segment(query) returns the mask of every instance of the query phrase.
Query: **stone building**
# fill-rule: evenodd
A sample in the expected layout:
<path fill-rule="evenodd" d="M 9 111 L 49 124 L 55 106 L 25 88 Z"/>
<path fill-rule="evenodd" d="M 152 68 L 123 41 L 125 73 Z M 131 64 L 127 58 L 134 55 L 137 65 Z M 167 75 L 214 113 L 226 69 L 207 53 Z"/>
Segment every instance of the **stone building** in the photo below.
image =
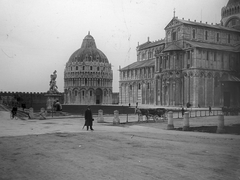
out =
<path fill-rule="evenodd" d="M 154 54 L 155 58 L 152 58 L 155 63 L 151 62 L 153 60 L 144 60 L 145 64 L 151 63 L 154 70 L 151 80 L 151 91 L 146 93 L 143 89 L 138 93 L 138 97 L 142 97 L 146 96 L 151 99 L 153 97 L 154 101 L 144 101 L 142 98 L 140 103 L 145 104 L 169 106 L 178 106 L 185 105 L 189 102 L 194 107 L 203 107 L 240 106 L 240 33 L 239 29 L 240 25 L 240 13 L 239 8 L 240 4 L 240 0 L 229 0 L 226 7 L 223 7 L 221 12 L 222 18 L 220 24 L 211 24 L 181 19 L 174 17 L 165 28 L 165 35 L 164 48 Z M 134 78 L 134 76 L 130 76 L 130 78 L 126 79 L 127 75 L 136 70 L 134 63 L 120 70 L 120 98 L 125 99 L 129 98 L 129 102 L 136 102 L 131 98 L 131 84 L 138 83 Z M 145 57 L 142 53 L 141 49 L 137 48 L 138 58 Z M 142 76 L 146 76 L 146 72 L 143 72 Z M 122 101 L 123 105 L 127 101 Z M 144 44 L 138 47 L 145 46 Z M 146 57 L 150 56 L 147 53 Z"/>
<path fill-rule="evenodd" d="M 64 104 L 90 105 L 97 104 L 112 104 L 112 86 L 113 74 L 111 65 L 108 60 L 105 54 L 101 50 L 97 49 L 95 41 L 93 37 L 89 34 L 84 38 L 80 49 L 76 50 L 70 57 L 66 65 L 64 73 Z"/>
<path fill-rule="evenodd" d="M 133 63 L 126 67 L 120 69 L 120 73 L 119 96 L 119 104 L 129 104 L 135 105 L 137 102 L 139 105 L 144 104 L 154 104 L 154 85 L 155 63 L 155 59 L 156 59 L 155 55 L 163 50 L 165 45 L 164 40 L 160 40 L 152 42 L 148 40 L 145 44 L 138 45 L 137 50 L 137 62 Z"/>

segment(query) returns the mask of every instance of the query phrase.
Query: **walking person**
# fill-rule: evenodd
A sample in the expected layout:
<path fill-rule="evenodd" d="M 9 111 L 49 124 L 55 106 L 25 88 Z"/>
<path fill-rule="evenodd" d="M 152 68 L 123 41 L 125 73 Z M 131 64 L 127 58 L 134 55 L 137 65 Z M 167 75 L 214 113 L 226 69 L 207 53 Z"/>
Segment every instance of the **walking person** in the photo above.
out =
<path fill-rule="evenodd" d="M 212 111 L 211 110 L 211 106 L 209 106 L 209 113 L 210 115 Z"/>
<path fill-rule="evenodd" d="M 95 129 L 92 128 L 93 122 L 94 118 L 93 120 L 92 113 L 90 107 L 91 106 L 88 106 L 86 111 L 85 112 L 85 125 L 83 126 L 87 126 L 87 129 L 88 131 L 90 126 L 90 130 L 94 131 L 93 130 Z"/>
<path fill-rule="evenodd" d="M 183 118 L 184 114 L 185 111 L 183 106 L 181 112 L 182 110 L 182 116 Z"/>
<path fill-rule="evenodd" d="M 17 112 L 17 105 L 15 104 L 12 109 L 11 112 L 11 118 L 14 119 L 15 118 L 16 120 L 17 116 L 16 118 Z"/>

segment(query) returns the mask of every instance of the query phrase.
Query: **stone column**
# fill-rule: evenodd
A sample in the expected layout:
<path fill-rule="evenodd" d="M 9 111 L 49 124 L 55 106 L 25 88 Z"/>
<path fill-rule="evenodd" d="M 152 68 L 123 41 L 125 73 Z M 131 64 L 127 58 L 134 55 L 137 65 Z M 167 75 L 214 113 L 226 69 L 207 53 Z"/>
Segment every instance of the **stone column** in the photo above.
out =
<path fill-rule="evenodd" d="M 33 112 L 34 112 L 33 108 L 29 108 L 29 116 L 31 119 L 35 117 L 34 116 Z"/>
<path fill-rule="evenodd" d="M 114 113 L 113 124 L 115 125 L 120 123 L 119 115 L 119 111 L 117 110 L 115 110 Z"/>
<path fill-rule="evenodd" d="M 224 133 L 225 132 L 224 125 L 224 115 L 222 114 L 221 113 L 218 117 L 218 125 L 216 133 Z"/>
<path fill-rule="evenodd" d="M 104 111 L 100 109 L 99 111 L 98 109 L 98 115 L 97 122 L 99 123 L 103 123 L 104 121 L 103 112 Z"/>
<path fill-rule="evenodd" d="M 171 105 L 175 106 L 176 102 L 176 82 L 174 79 L 173 84 L 173 91 L 172 96 L 173 94 L 172 100 L 173 98 L 173 104 Z M 176 80 L 176 77 L 175 78 Z"/>
<path fill-rule="evenodd" d="M 162 90 L 161 93 L 162 91 L 161 96 L 162 104 L 160 105 L 166 105 L 165 102 L 165 84 L 166 83 L 162 82 L 162 88 L 161 86 Z"/>
<path fill-rule="evenodd" d="M 168 124 L 167 129 L 170 130 L 174 129 L 173 120 L 173 113 L 174 112 L 170 111 L 168 113 Z"/>
<path fill-rule="evenodd" d="M 185 112 L 184 114 L 183 125 L 183 131 L 188 131 L 189 129 L 189 112 Z"/>
<path fill-rule="evenodd" d="M 39 113 L 40 117 L 39 119 L 42 120 L 46 119 L 45 115 L 46 117 L 45 110 L 46 109 L 42 108 L 40 110 L 40 115 Z"/>

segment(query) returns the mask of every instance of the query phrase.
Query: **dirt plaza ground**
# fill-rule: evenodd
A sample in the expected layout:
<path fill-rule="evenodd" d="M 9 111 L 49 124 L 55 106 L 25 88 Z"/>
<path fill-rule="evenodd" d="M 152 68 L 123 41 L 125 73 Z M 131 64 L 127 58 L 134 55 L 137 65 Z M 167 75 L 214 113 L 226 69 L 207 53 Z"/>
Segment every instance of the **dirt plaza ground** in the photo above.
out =
<path fill-rule="evenodd" d="M 0 111 L 0 180 L 7 180 L 14 179 L 23 180 L 67 180 L 101 180 L 105 179 L 118 180 L 157 180 L 161 179 L 172 180 L 190 180 L 194 179 L 225 180 L 240 180 L 240 136 L 235 134 L 225 134 L 207 133 L 192 131 L 183 131 L 177 129 L 182 127 L 182 119 L 174 119 L 174 126 L 177 130 L 166 130 L 167 122 L 147 122 L 136 123 L 137 116 L 133 115 L 128 117 L 124 116 L 120 117 L 122 123 L 117 126 L 112 124 L 113 116 L 104 117 L 105 123 L 98 123 L 94 120 L 94 132 L 82 128 L 84 122 L 82 118 L 70 118 L 40 120 L 36 119 L 32 120 L 9 120 L 9 112 Z M 190 119 L 190 127 L 211 126 L 216 126 L 217 116 L 208 117 L 194 118 Z M 227 128 L 240 123 L 239 116 L 225 116 L 225 124 Z M 127 119 L 131 123 L 125 123 Z"/>

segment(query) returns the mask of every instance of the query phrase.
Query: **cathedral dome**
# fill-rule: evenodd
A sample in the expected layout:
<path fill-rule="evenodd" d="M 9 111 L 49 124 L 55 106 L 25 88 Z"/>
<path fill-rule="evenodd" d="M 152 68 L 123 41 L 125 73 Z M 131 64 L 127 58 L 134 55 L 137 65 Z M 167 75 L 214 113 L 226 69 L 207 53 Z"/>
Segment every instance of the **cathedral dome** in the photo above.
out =
<path fill-rule="evenodd" d="M 240 30 L 240 10 L 239 12 L 240 6 L 240 0 L 229 0 L 226 6 L 222 8 L 221 13 L 221 17 L 222 17 L 221 21 L 221 25 L 227 27 L 232 28 L 236 28 L 234 29 Z"/>
<path fill-rule="evenodd" d="M 81 62 L 85 62 L 89 61 L 96 62 L 94 61 L 98 62 L 109 63 L 107 58 L 106 56 L 101 50 L 97 49 L 95 41 L 93 37 L 92 37 L 89 32 L 88 35 L 84 38 L 80 49 L 76 50 L 70 57 L 69 59 L 69 63 L 76 61 Z"/>
<path fill-rule="evenodd" d="M 229 0 L 227 4 L 227 6 L 235 4 L 240 2 L 240 0 Z"/>

